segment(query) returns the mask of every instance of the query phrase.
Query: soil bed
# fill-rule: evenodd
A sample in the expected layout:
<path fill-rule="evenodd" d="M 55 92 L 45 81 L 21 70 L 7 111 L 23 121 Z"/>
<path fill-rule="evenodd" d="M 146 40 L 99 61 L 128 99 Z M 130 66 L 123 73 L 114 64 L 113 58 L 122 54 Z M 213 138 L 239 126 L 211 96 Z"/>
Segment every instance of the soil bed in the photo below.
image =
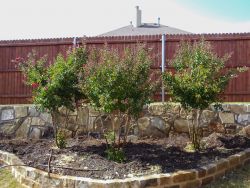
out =
<path fill-rule="evenodd" d="M 236 153 L 250 147 L 250 139 L 240 136 L 231 136 L 223 137 L 213 134 L 205 139 L 206 147 L 202 152 L 186 152 L 184 149 L 187 141 L 184 137 L 180 139 L 174 136 L 164 139 L 156 139 L 158 140 L 149 139 L 139 140 L 132 143 L 128 143 L 124 150 L 126 154 L 126 162 L 122 163 L 117 163 L 106 159 L 104 140 L 97 140 L 92 138 L 74 139 L 67 141 L 68 147 L 65 149 L 60 150 L 55 147 L 53 140 L 7 140 L 9 139 L 0 140 L 0 150 L 10 152 L 16 155 L 27 165 L 47 171 L 47 167 L 42 165 L 47 165 L 50 155 L 50 150 L 53 149 L 53 153 L 51 159 L 51 173 L 94 178 L 97 179 L 107 179 L 122 178 L 146 175 L 146 174 L 165 173 L 173 172 L 179 170 L 183 170 L 196 168 L 203 166 L 212 162 Z M 80 169 L 84 171 L 58 168 L 53 168 L 53 166 L 60 166 Z M 178 139 L 178 143 L 174 140 Z"/>

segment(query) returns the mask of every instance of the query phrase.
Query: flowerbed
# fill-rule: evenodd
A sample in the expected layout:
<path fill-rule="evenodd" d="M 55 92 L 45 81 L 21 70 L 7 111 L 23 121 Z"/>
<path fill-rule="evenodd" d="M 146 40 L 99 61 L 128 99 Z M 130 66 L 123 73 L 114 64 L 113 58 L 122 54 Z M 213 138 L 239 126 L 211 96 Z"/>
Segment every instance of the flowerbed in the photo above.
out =
<path fill-rule="evenodd" d="M 249 106 L 245 106 L 247 115 L 241 116 L 238 111 L 234 114 L 222 107 L 220 93 L 224 91 L 229 81 L 240 73 L 246 71 L 245 67 L 226 69 L 225 63 L 231 57 L 227 54 L 222 58 L 214 54 L 210 44 L 203 40 L 194 44 L 188 43 L 182 44 L 171 63 L 175 70 L 175 74 L 168 72 L 161 74 L 157 71 L 152 72 L 150 68 L 153 63 L 146 46 L 140 45 L 135 49 L 125 49 L 124 56 L 106 46 L 102 50 L 88 49 L 84 47 L 75 48 L 69 51 L 66 58 L 59 54 L 51 65 L 46 57 L 38 58 L 34 52 L 29 55 L 27 59 L 17 58 L 15 61 L 26 78 L 25 83 L 33 88 L 33 102 L 39 106 L 39 111 L 51 114 L 49 125 L 45 123 L 48 119 L 36 114 L 30 117 L 30 108 L 23 109 L 2 108 L 1 113 L 2 129 L 8 131 L 12 137 L 23 135 L 33 140 L 0 140 L 1 159 L 6 163 L 12 165 L 12 171 L 19 181 L 29 187 L 182 187 L 198 187 L 222 176 L 225 172 L 249 162 L 250 151 L 245 149 L 250 147 L 250 139 L 244 136 L 249 136 L 249 126 L 245 126 L 249 120 Z M 160 87 L 161 83 L 167 88 L 170 100 L 153 117 L 145 112 L 144 108 L 151 100 Z M 89 111 L 88 104 L 99 113 L 93 123 Z M 43 138 L 53 132 L 54 140 L 34 140 L 38 138 Z M 226 136 L 221 134 L 235 134 L 239 131 L 241 135 Z M 138 140 L 138 136 L 152 139 Z M 13 121 L 11 125 L 5 123 L 9 120 Z M 80 118 L 87 112 L 87 118 Z M 94 131 L 90 131 L 91 123 Z M 70 137 L 76 140 L 66 140 Z M 49 126 L 51 131 L 44 127 Z M 235 125 L 236 121 L 240 126 Z"/>
<path fill-rule="evenodd" d="M 30 141 L 6 140 L 0 141 L 0 151 L 1 149 L 0 159 L 9 164 L 24 164 L 32 167 L 20 166 L 12 167 L 12 171 L 20 182 L 31 187 L 35 185 L 39 187 L 47 186 L 62 187 L 80 187 L 85 184 L 88 187 L 106 186 L 111 187 L 129 187 L 166 186 L 175 185 L 178 187 L 195 187 L 206 184 L 215 179 L 223 175 L 228 171 L 249 161 L 250 155 L 250 149 L 243 150 L 250 147 L 249 139 L 242 137 L 237 137 L 224 137 L 216 143 L 221 146 L 217 149 L 211 147 L 201 152 L 188 152 L 184 150 L 185 140 L 177 146 L 170 145 L 170 139 L 150 140 L 139 140 L 133 143 L 129 143 L 125 148 L 126 158 L 126 162 L 122 163 L 118 163 L 105 159 L 105 146 L 101 140 L 88 139 L 82 140 L 71 140 L 68 147 L 62 150 L 54 149 L 53 141 L 47 140 Z M 48 178 L 47 166 L 50 156 L 50 149 L 53 149 L 51 160 L 51 179 Z M 207 138 L 206 142 L 210 142 L 214 144 L 215 136 Z M 240 144 L 229 147 L 228 143 L 236 142 Z M 171 140 L 178 139 L 172 136 Z M 15 155 L 9 154 L 14 153 Z"/>

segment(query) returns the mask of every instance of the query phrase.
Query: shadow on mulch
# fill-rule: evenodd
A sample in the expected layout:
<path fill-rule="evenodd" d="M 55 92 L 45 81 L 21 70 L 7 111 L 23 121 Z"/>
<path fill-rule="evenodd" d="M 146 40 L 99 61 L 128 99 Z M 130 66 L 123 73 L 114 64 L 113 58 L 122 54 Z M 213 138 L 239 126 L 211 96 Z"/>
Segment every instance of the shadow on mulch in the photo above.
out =
<path fill-rule="evenodd" d="M 249 148 L 250 146 L 250 139 L 246 137 L 239 135 L 237 135 L 233 137 L 229 136 L 222 136 L 217 138 L 222 142 L 224 147 L 228 149 L 239 148 Z"/>
<path fill-rule="evenodd" d="M 227 146 L 226 149 L 234 149 L 232 150 L 219 150 L 215 148 L 211 148 L 204 150 L 201 152 L 188 152 L 178 147 L 166 147 L 165 145 L 161 145 L 153 143 L 144 143 L 146 142 L 138 143 L 129 143 L 124 147 L 124 151 L 126 156 L 126 163 L 136 161 L 140 164 L 142 168 L 146 168 L 149 166 L 160 166 L 163 173 L 169 172 L 173 172 L 177 170 L 183 170 L 195 168 L 198 168 L 209 163 L 221 158 L 225 158 L 242 150 L 250 146 L 249 142 L 246 146 L 246 142 L 238 142 L 245 138 L 240 137 L 235 140 L 229 138 L 225 139 L 221 138 L 221 142 Z M 98 155 L 105 158 L 105 154 L 106 144 L 98 145 L 89 146 L 85 148 L 78 146 L 73 146 L 70 150 L 79 154 L 90 153 Z M 240 146 L 242 148 L 236 148 Z"/>

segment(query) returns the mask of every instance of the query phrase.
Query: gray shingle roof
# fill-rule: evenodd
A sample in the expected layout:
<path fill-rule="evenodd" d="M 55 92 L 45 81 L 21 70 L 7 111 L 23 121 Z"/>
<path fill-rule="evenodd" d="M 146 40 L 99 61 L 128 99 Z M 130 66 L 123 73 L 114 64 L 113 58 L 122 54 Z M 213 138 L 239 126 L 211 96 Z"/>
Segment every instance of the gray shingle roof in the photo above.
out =
<path fill-rule="evenodd" d="M 159 25 L 155 23 L 145 23 L 141 25 L 143 26 L 137 27 L 132 26 L 134 25 L 129 25 L 112 31 L 105 33 L 104 33 L 99 36 L 127 36 L 144 35 L 148 35 L 167 34 L 191 34 L 191 33 L 186 31 L 171 27 L 163 25 Z"/>

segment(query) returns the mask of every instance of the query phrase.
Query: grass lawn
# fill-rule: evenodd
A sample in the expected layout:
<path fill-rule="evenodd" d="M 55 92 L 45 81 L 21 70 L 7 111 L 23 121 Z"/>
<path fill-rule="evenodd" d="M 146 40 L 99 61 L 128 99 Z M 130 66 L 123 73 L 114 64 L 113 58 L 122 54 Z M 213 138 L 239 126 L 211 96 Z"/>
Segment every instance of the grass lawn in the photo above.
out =
<path fill-rule="evenodd" d="M 230 173 L 216 181 L 211 184 L 208 185 L 203 188 L 250 188 L 250 164 L 247 165 Z"/>
<path fill-rule="evenodd" d="M 0 188 L 22 188 L 24 187 L 20 185 L 11 174 L 9 170 L 4 169 L 0 169 Z"/>

